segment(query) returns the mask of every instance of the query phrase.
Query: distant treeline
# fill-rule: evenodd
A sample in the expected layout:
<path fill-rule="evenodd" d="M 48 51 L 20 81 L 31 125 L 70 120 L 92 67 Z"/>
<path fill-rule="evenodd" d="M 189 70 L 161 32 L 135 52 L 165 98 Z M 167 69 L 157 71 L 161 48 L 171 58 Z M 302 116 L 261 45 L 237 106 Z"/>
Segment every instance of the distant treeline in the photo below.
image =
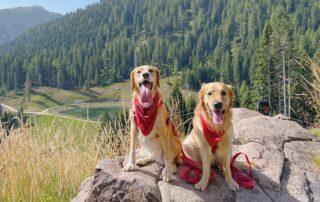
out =
<path fill-rule="evenodd" d="M 5 91 L 40 86 L 51 86 L 65 89 L 80 88 L 96 85 L 104 85 L 129 78 L 129 72 L 135 66 L 145 64 L 157 65 L 161 70 L 162 75 L 169 75 L 176 72 L 182 72 L 182 83 L 185 88 L 199 89 L 201 83 L 220 80 L 232 85 L 237 96 L 236 104 L 253 108 L 257 100 L 262 97 L 269 98 L 274 113 L 289 111 L 291 104 L 305 107 L 306 103 L 294 96 L 301 93 L 302 89 L 297 82 L 302 75 L 295 61 L 305 55 L 313 57 L 320 53 L 320 2 L 316 0 L 259 0 L 255 1 L 247 0 L 200 0 L 196 1 L 188 0 L 102 0 L 101 2 L 63 17 L 53 22 L 30 30 L 14 42 L 2 48 L 0 60 L 0 88 Z"/>

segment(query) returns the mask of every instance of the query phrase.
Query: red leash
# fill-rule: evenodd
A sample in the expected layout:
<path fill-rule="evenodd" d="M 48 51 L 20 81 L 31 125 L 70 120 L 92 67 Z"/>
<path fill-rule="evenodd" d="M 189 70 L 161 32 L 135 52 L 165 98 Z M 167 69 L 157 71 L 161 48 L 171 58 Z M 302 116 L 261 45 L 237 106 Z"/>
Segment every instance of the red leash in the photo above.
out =
<path fill-rule="evenodd" d="M 239 152 L 233 156 L 230 163 L 231 173 L 234 180 L 241 186 L 245 188 L 252 189 L 254 188 L 254 179 L 252 173 L 251 164 L 246 154 L 241 152 Z M 239 155 L 240 155 L 242 154 L 245 156 L 246 160 L 249 165 L 249 174 L 243 172 L 239 169 L 234 166 L 235 162 Z"/>

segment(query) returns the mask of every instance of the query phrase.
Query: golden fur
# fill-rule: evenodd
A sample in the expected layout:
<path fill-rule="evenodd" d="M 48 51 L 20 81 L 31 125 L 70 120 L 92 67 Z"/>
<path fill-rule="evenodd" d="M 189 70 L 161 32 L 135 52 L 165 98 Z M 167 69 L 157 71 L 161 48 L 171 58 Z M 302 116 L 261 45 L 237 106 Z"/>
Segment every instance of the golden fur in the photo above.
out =
<path fill-rule="evenodd" d="M 124 168 L 124 171 L 130 171 L 136 169 L 136 164 L 140 165 L 144 165 L 152 161 L 156 161 L 165 165 L 162 174 L 162 179 L 167 182 L 170 180 L 172 174 L 177 171 L 176 162 L 180 160 L 180 154 L 181 150 L 179 137 L 175 136 L 171 122 L 167 122 L 169 115 L 166 109 L 164 104 L 159 107 L 156 119 L 151 133 L 147 136 L 140 135 L 141 143 L 143 151 L 147 154 L 147 157 L 135 161 L 135 148 L 138 130 L 138 128 L 134 121 L 134 116 L 133 112 L 134 108 L 133 101 L 132 103 L 132 109 L 130 112 L 131 129 L 130 134 L 131 137 L 130 146 L 129 160 L 127 164 Z M 155 67 L 145 65 L 135 68 L 131 73 L 131 86 L 133 93 L 133 97 L 137 96 L 139 100 L 141 100 L 139 83 L 143 82 L 145 79 L 141 75 L 148 72 L 149 76 L 148 80 L 153 84 L 152 91 L 152 98 L 158 91 L 161 100 L 163 100 L 161 95 L 159 91 L 160 82 L 160 75 L 158 69 Z"/>
<path fill-rule="evenodd" d="M 203 169 L 202 178 L 195 186 L 195 188 L 204 191 L 207 187 L 210 174 L 210 167 L 214 162 L 224 168 L 226 181 L 230 189 L 235 191 L 239 189 L 239 186 L 232 178 L 230 170 L 230 163 L 232 152 L 232 140 L 233 128 L 231 119 L 232 117 L 232 111 L 231 111 L 233 99 L 233 92 L 231 87 L 219 82 L 215 82 L 203 85 L 199 93 L 199 101 L 195 111 L 193 122 L 194 129 L 186 138 L 183 142 L 183 149 L 187 156 L 197 162 L 202 163 Z M 211 127 L 217 130 L 224 130 L 225 132 L 222 139 L 218 144 L 215 153 L 212 154 L 211 147 L 205 138 L 203 134 L 200 119 L 200 115 L 204 116 Z M 222 125 L 215 125 L 209 113 L 210 110 L 214 110 L 213 108 L 215 102 L 222 102 L 224 113 L 224 119 Z"/>

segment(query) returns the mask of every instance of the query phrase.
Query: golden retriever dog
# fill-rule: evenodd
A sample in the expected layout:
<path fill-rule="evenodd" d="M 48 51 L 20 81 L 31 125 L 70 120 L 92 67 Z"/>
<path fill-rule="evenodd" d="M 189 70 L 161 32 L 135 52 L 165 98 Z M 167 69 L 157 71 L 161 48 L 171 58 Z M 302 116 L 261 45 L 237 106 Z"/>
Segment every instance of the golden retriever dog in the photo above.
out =
<path fill-rule="evenodd" d="M 135 68 L 131 73 L 131 84 L 133 95 L 132 108 L 130 112 L 131 129 L 130 134 L 131 138 L 130 145 L 130 149 L 128 163 L 124 167 L 123 171 L 130 171 L 136 169 L 136 164 L 140 165 L 144 165 L 152 161 L 155 161 L 163 165 L 164 163 L 164 167 L 161 178 L 166 182 L 170 181 L 172 174 L 177 171 L 176 162 L 180 161 L 180 154 L 181 150 L 179 136 L 174 130 L 174 128 L 169 118 L 169 114 L 165 107 L 162 97 L 159 91 L 159 83 L 160 77 L 159 70 L 155 67 L 145 65 Z M 135 150 L 138 131 L 143 152 L 148 155 L 144 158 L 136 161 L 135 156 L 136 155 Z M 137 116 L 138 110 L 137 105 L 140 105 L 140 110 L 145 111 L 147 115 L 153 109 L 157 108 L 157 110 L 153 111 L 154 116 L 144 115 L 144 122 L 151 122 L 146 125 L 140 122 L 140 125 L 137 124 Z M 142 126 L 144 125 L 146 128 L 150 127 L 147 133 Z"/>
<path fill-rule="evenodd" d="M 231 190 L 236 191 L 239 189 L 239 185 L 232 179 L 230 168 L 230 163 L 232 155 L 232 140 L 233 128 L 231 119 L 232 115 L 233 92 L 231 87 L 219 82 L 212 82 L 214 83 L 203 84 L 199 93 L 199 101 L 195 110 L 195 115 L 193 121 L 193 129 L 183 142 L 183 149 L 188 157 L 197 162 L 202 164 L 203 171 L 202 172 L 202 176 L 199 182 L 195 184 L 195 188 L 204 192 L 207 187 L 209 180 L 211 166 L 214 162 L 224 169 L 224 173 L 227 184 Z M 221 137 L 221 139 L 216 146 L 214 151 L 204 135 L 203 125 L 201 121 L 201 117 L 213 131 L 224 131 Z"/>

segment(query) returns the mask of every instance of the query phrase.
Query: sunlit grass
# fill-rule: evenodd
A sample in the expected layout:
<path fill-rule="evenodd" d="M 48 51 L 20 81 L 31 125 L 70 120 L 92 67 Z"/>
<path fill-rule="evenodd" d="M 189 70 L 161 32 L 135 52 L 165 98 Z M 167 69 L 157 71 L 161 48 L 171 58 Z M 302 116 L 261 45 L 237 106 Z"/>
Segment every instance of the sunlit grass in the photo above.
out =
<path fill-rule="evenodd" d="M 100 133 L 98 124 L 94 124 L 90 122 L 71 120 L 46 116 L 41 117 L 37 117 L 33 127 L 24 127 L 11 131 L 10 136 L 5 137 L 4 131 L 1 131 L 0 156 L 0 201 L 68 201 L 75 196 L 82 181 L 93 174 L 94 168 L 98 159 L 109 157 L 110 158 L 123 155 L 127 151 L 129 138 L 127 137 L 128 131 L 115 131 L 108 127 L 105 131 Z"/>
<path fill-rule="evenodd" d="M 320 137 L 320 128 L 312 128 L 308 130 L 313 134 L 313 135 L 318 136 Z"/>
<path fill-rule="evenodd" d="M 308 77 L 304 78 L 303 85 L 304 85 L 306 90 L 310 97 L 314 108 L 316 108 L 318 121 L 320 121 L 320 96 L 320 65 L 314 61 L 309 58 L 307 58 L 304 60 L 305 65 L 303 65 L 300 63 L 304 69 L 311 73 L 311 77 L 310 78 Z"/>
<path fill-rule="evenodd" d="M 314 160 L 314 162 L 316 166 L 319 170 L 320 172 L 320 156 L 316 156 Z"/>

